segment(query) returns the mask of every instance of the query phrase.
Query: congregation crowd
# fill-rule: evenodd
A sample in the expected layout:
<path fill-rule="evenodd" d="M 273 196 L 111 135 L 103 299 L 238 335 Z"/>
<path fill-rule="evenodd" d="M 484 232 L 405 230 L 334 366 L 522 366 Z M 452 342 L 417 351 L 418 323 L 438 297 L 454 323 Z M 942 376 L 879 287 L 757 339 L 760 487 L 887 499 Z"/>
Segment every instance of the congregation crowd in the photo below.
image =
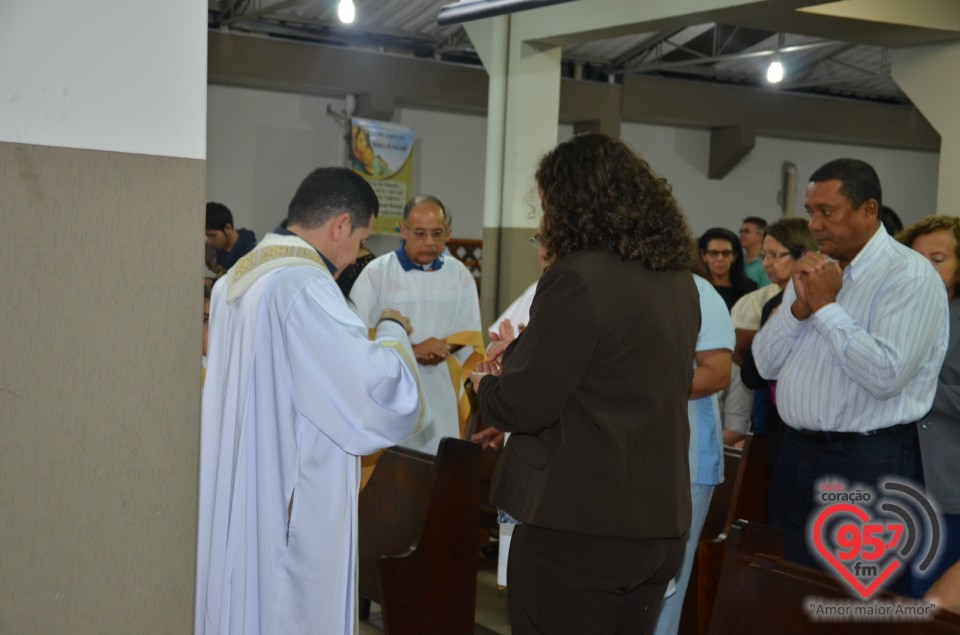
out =
<path fill-rule="evenodd" d="M 491 484 L 491 501 L 499 510 L 513 633 L 677 633 L 698 542 L 715 488 L 724 481 L 723 446 L 740 446 L 751 433 L 769 439 L 768 522 L 783 532 L 786 558 L 813 568 L 825 567 L 809 536 L 816 492 L 826 478 L 875 490 L 892 477 L 920 487 L 939 513 L 943 537 L 937 561 L 922 569 L 913 565 L 887 587 L 900 594 L 950 605 L 960 593 L 960 573 L 950 568 L 960 560 L 960 490 L 956 486 L 960 448 L 960 217 L 927 216 L 906 228 L 884 203 L 879 176 L 866 161 L 832 159 L 809 176 L 803 216 L 746 215 L 739 228 L 712 227 L 695 238 L 667 180 L 625 144 L 598 133 L 576 135 L 544 155 L 535 169 L 541 224 L 532 238 L 543 274 L 495 322 L 483 328 L 475 278 L 446 248 L 452 232 L 450 213 L 436 196 L 415 195 L 403 209 L 399 248 L 378 257 L 363 248 L 380 206 L 370 184 L 350 168 L 319 168 L 306 177 L 294 195 L 284 221 L 259 241 L 220 203 L 208 203 L 196 633 L 353 633 L 356 622 L 356 530 L 361 458 L 396 444 L 434 455 L 443 437 L 470 438 L 484 448 L 503 448 Z"/>

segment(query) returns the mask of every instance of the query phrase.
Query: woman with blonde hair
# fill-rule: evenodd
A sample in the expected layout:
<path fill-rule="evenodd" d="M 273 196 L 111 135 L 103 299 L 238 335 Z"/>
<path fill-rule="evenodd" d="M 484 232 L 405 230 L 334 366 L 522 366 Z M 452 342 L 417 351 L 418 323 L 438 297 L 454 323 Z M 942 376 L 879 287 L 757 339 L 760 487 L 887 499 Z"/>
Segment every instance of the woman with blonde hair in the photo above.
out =
<path fill-rule="evenodd" d="M 766 228 L 759 257 L 769 281 L 781 290 L 764 304 L 760 313 L 760 329 L 781 303 L 784 289 L 792 276 L 798 260 L 808 251 L 816 252 L 818 248 L 805 218 L 788 217 L 771 224 Z M 751 348 L 745 353 L 740 376 L 745 387 L 754 391 L 753 432 L 769 436 L 769 459 L 771 471 L 776 457 L 783 424 L 776 409 L 774 384 L 761 377 L 756 369 Z"/>

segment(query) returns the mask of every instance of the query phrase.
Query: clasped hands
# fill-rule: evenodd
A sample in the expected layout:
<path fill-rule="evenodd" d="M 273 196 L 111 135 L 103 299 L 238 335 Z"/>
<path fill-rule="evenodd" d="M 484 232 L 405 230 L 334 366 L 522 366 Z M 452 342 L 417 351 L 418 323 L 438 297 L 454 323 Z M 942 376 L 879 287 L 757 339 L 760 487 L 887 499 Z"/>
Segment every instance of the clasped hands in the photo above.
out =
<path fill-rule="evenodd" d="M 842 285 L 842 270 L 839 263 L 818 252 L 808 252 L 801 257 L 796 266 L 793 273 L 793 280 L 796 298 L 791 307 L 794 317 L 800 320 L 804 320 L 824 306 L 835 302 Z"/>
<path fill-rule="evenodd" d="M 478 364 L 468 378 L 475 392 L 479 392 L 479 384 L 486 375 L 500 376 L 502 357 L 505 350 L 524 328 L 522 323 L 516 331 L 509 319 L 504 319 L 499 326 L 498 333 L 489 333 L 491 344 L 487 351 L 487 361 Z M 504 444 L 505 436 L 503 432 L 494 427 L 489 427 L 471 436 L 471 441 L 480 444 L 483 449 L 496 449 Z"/>
<path fill-rule="evenodd" d="M 424 365 L 436 365 L 446 360 L 450 353 L 450 349 L 445 339 L 430 337 L 421 342 L 413 345 L 413 351 L 418 363 Z"/>
<path fill-rule="evenodd" d="M 470 375 L 469 379 L 475 392 L 479 392 L 479 384 L 483 377 L 487 375 L 499 376 L 501 372 L 502 357 L 505 350 L 518 335 L 509 319 L 504 319 L 499 326 L 498 333 L 489 333 L 491 344 L 487 351 L 487 361 L 478 364 Z M 520 324 L 519 331 L 523 331 L 524 325 Z"/>
<path fill-rule="evenodd" d="M 509 319 L 503 319 L 499 326 L 498 333 L 489 333 L 489 338 L 491 342 L 490 346 L 487 351 L 487 359 L 500 365 L 503 353 L 512 341 L 517 337 L 518 333 L 523 331 L 525 325 L 521 324 L 516 332 L 513 326 Z"/>

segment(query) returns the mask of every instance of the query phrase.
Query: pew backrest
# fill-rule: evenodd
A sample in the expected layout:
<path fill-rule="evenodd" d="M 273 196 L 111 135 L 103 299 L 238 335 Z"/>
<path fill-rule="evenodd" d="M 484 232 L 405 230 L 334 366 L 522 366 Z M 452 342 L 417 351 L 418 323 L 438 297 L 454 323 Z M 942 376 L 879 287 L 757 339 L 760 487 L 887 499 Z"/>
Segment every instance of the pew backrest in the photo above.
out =
<path fill-rule="evenodd" d="M 474 633 L 478 547 L 477 538 L 480 498 L 480 449 L 478 445 L 458 439 L 444 438 L 435 457 L 402 448 L 391 448 L 385 452 L 360 498 L 359 555 L 359 594 L 362 599 L 378 602 L 381 606 L 385 631 L 391 635 L 436 633 L 468 635 Z"/>
<path fill-rule="evenodd" d="M 858 598 L 835 578 L 825 573 L 783 560 L 783 535 L 774 528 L 755 522 L 738 521 L 731 529 L 719 587 L 709 629 L 710 635 L 725 635 L 733 633 L 774 633 L 778 635 L 817 635 L 825 633 L 841 633 L 845 635 L 872 635 L 879 633 L 894 635 L 960 634 L 960 615 L 942 611 L 927 621 L 895 621 L 890 619 L 867 621 L 823 621 L 825 617 L 838 606 L 859 605 Z M 909 607 L 912 600 L 882 592 L 873 597 L 885 605 L 898 599 Z M 854 608 L 847 615 L 854 615 Z M 821 617 L 816 619 L 819 610 Z"/>

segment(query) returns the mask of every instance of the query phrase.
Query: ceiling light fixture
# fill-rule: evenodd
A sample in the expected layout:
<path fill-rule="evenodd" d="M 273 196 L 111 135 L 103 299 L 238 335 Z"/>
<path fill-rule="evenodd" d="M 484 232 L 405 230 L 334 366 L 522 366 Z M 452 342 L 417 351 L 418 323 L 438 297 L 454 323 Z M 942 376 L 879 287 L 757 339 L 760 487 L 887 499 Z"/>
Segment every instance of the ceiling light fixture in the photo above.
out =
<path fill-rule="evenodd" d="M 772 84 L 778 84 L 784 79 L 784 68 L 780 58 L 780 52 L 784 49 L 785 43 L 785 33 L 778 33 L 778 45 L 773 59 L 768 67 L 766 74 L 767 81 Z"/>
<path fill-rule="evenodd" d="M 772 84 L 780 83 L 784 77 L 784 68 L 779 58 L 775 58 L 770 64 L 767 70 L 766 77 L 767 81 Z"/>
<path fill-rule="evenodd" d="M 340 0 L 338 7 L 338 16 L 341 22 L 348 24 L 353 23 L 355 16 L 355 8 L 353 0 Z"/>

